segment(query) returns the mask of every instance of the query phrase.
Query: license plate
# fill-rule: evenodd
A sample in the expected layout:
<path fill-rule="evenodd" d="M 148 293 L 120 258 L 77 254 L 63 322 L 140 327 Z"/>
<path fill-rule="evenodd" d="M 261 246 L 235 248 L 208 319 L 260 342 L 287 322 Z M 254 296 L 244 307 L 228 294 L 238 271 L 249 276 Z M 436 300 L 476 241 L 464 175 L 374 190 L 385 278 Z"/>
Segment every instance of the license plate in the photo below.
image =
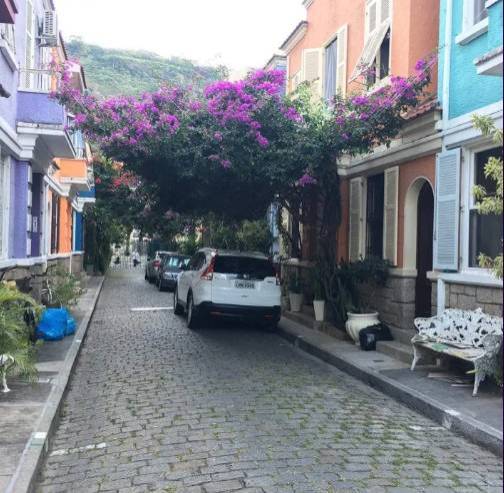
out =
<path fill-rule="evenodd" d="M 236 282 L 235 280 L 235 286 L 236 288 L 247 289 L 255 289 L 255 283 L 250 281 L 237 280 Z"/>

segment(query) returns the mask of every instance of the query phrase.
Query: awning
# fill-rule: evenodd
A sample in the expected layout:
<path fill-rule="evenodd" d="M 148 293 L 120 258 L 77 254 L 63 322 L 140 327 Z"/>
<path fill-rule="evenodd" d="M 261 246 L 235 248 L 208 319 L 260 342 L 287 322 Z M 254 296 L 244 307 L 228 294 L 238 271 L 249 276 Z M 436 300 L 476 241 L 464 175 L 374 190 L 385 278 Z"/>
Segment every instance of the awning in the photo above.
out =
<path fill-rule="evenodd" d="M 352 81 L 359 77 L 364 69 L 369 67 L 375 59 L 382 43 L 390 27 L 390 18 L 384 22 L 369 36 L 350 79 Z"/>

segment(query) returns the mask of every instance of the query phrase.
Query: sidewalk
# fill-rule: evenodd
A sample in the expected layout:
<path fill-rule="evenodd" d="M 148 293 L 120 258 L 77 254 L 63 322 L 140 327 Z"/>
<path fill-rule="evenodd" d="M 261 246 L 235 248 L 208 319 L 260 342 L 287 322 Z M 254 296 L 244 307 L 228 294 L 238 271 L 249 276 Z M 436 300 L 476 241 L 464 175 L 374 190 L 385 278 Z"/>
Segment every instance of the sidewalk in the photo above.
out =
<path fill-rule="evenodd" d="M 333 365 L 432 419 L 447 428 L 484 447 L 501 456 L 503 452 L 503 418 L 502 395 L 494 386 L 485 381 L 481 386 L 477 397 L 472 397 L 472 386 L 464 387 L 454 387 L 448 382 L 438 379 L 427 378 L 428 373 L 433 371 L 440 372 L 439 368 L 419 365 L 414 372 L 410 371 L 408 364 L 382 353 L 374 351 L 363 351 L 352 342 L 346 341 L 344 337 L 337 338 L 303 325 L 284 316 L 279 323 L 279 334 L 301 349 Z"/>
<path fill-rule="evenodd" d="M 60 402 L 95 306 L 103 283 L 103 277 L 89 277 L 86 291 L 72 311 L 77 323 L 78 329 L 73 336 L 68 336 L 60 341 L 44 343 L 39 349 L 37 359 L 38 381 L 31 384 L 12 378 L 8 380 L 11 392 L 6 394 L 0 393 L 0 492 L 9 491 L 26 491 L 31 479 L 36 472 L 48 435 L 58 411 Z"/>

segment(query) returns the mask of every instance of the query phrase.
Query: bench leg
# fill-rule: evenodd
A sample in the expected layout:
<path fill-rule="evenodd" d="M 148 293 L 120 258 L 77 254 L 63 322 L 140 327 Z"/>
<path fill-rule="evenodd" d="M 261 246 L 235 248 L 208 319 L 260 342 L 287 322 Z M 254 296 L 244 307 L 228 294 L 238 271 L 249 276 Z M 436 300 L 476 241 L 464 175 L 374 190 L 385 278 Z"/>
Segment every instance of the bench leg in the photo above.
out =
<path fill-rule="evenodd" d="M 421 356 L 420 357 L 420 353 L 415 345 L 413 345 L 413 349 L 414 355 L 411 367 L 411 371 L 414 371 L 415 367 Z"/>
<path fill-rule="evenodd" d="M 481 372 L 476 369 L 475 377 L 474 381 L 473 394 L 471 395 L 475 396 L 477 395 L 478 389 L 481 382 L 485 379 L 486 375 L 484 372 Z"/>

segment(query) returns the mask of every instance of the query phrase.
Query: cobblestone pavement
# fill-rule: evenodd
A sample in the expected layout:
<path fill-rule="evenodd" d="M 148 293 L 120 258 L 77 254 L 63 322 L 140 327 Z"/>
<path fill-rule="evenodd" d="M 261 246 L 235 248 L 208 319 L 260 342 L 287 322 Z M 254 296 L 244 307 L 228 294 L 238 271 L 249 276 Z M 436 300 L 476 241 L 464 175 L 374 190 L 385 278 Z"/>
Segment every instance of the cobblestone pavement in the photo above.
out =
<path fill-rule="evenodd" d="M 106 282 L 62 410 L 62 416 L 36 490 L 42 492 L 93 492 L 98 491 L 187 493 L 212 493 L 234 491 L 250 493 L 313 492 L 496 492 L 502 491 L 502 460 L 444 429 L 345 374 L 296 350 L 276 335 L 243 326 L 211 327 L 192 332 L 171 311 L 131 312 L 131 307 L 172 305 L 171 293 L 161 293 L 143 280 L 143 271 L 112 272 Z"/>

